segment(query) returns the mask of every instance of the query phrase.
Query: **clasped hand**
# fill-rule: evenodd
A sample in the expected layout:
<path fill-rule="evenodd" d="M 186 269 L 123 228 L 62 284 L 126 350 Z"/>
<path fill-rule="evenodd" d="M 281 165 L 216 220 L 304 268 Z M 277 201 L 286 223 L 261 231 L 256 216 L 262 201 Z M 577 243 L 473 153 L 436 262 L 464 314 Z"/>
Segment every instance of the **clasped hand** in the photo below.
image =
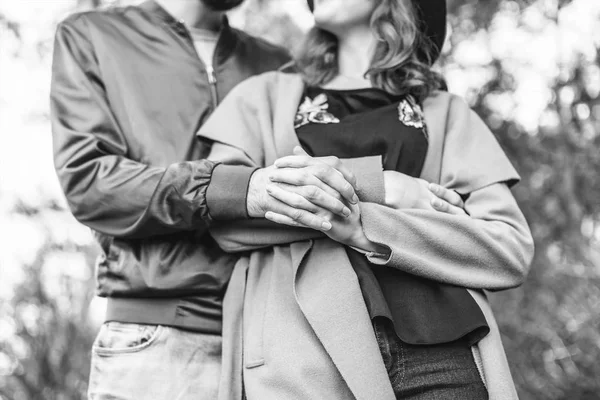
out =
<path fill-rule="evenodd" d="M 357 184 L 355 175 L 336 156 L 324 157 L 311 157 L 298 146 L 294 151 L 294 155 L 278 159 L 272 166 L 258 170 L 252 176 L 248 192 L 248 212 L 251 217 L 263 217 L 280 224 L 319 230 L 338 242 L 354 246 L 365 241 L 361 225 L 359 201 L 356 191 Z M 384 171 L 385 205 L 398 209 L 426 209 L 455 214 L 465 214 L 463 201 L 457 193 L 434 184 L 393 171 Z"/>
<path fill-rule="evenodd" d="M 251 178 L 248 193 L 248 212 L 251 217 L 264 217 L 274 222 L 291 226 L 308 228 L 322 231 L 335 240 L 347 245 L 360 228 L 360 210 L 358 206 L 359 199 L 356 193 L 356 179 L 353 173 L 347 169 L 337 157 L 311 157 L 299 147 L 293 150 L 295 155 L 281 158 L 272 166 L 256 171 Z"/>

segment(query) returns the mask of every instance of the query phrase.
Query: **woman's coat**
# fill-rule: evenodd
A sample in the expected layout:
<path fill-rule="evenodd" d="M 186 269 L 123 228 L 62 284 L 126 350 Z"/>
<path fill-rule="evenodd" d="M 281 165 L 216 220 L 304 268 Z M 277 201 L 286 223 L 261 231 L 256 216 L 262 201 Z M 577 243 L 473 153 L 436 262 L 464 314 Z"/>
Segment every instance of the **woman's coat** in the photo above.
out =
<path fill-rule="evenodd" d="M 343 246 L 314 231 L 284 227 L 260 219 L 213 226 L 212 234 L 225 251 L 243 253 L 235 268 L 224 302 L 222 400 L 240 400 L 242 393 L 242 373 L 245 392 L 249 399 L 395 399 L 382 361 L 358 282 Z M 517 398 L 495 320 L 481 289 L 500 290 L 520 285 L 528 270 L 533 251 L 532 238 L 523 216 L 504 182 L 515 181 L 518 176 L 490 131 L 462 100 L 447 93 L 437 92 L 423 103 L 430 143 L 421 178 L 469 195 L 464 205 L 469 217 L 422 210 L 396 210 L 361 197 L 361 217 L 365 234 L 372 241 L 389 247 L 389 259 L 371 258 L 371 262 L 445 283 L 467 287 L 483 312 L 492 331 L 473 349 L 492 400 L 505 400 Z M 251 78 L 234 89 L 199 132 L 200 138 L 215 141 L 210 159 L 226 163 L 262 167 L 270 165 L 278 158 L 291 154 L 298 141 L 292 124 L 305 85 L 298 75 L 274 72 Z M 364 194 L 374 190 L 374 198 L 381 198 L 382 180 L 362 183 Z"/>

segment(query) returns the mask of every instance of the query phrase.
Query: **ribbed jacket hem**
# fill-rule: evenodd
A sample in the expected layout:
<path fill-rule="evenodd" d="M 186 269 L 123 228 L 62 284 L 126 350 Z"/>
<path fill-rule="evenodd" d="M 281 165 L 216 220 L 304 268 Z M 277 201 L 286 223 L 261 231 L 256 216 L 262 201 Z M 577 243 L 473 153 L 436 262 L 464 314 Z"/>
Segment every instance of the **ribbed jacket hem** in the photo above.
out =
<path fill-rule="evenodd" d="M 215 315 L 205 316 L 183 312 L 180 307 L 182 301 L 178 299 L 134 298 L 108 298 L 107 309 L 105 321 L 116 321 L 120 322 L 169 326 L 198 332 L 221 335 L 222 325 L 222 316 L 215 317 Z"/>

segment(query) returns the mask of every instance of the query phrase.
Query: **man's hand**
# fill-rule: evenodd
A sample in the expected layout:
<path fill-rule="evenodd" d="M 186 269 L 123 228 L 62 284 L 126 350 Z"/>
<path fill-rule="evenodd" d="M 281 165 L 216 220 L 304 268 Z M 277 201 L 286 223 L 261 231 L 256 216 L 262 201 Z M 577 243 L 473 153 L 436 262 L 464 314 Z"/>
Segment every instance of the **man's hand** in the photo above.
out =
<path fill-rule="evenodd" d="M 314 186 L 326 193 L 332 196 L 340 195 L 346 201 L 352 204 L 357 204 L 359 200 L 355 193 L 356 183 L 356 179 L 353 173 L 345 167 L 339 158 L 334 156 L 322 157 L 313 157 L 309 155 L 299 146 L 294 149 L 294 155 L 281 158 L 275 161 L 274 165 L 277 169 L 269 178 L 274 182 L 295 186 Z M 307 200 L 314 202 L 312 197 Z M 337 214 L 338 212 L 331 210 Z"/>
<path fill-rule="evenodd" d="M 252 217 L 264 217 L 268 213 L 275 216 L 276 222 L 284 223 L 294 226 L 301 226 L 328 232 L 331 228 L 331 221 L 333 217 L 346 218 L 352 214 L 349 206 L 358 204 L 358 198 L 355 193 L 354 186 L 356 180 L 352 173 L 345 168 L 337 157 L 328 157 L 314 158 L 307 155 L 297 148 L 294 156 L 285 157 L 276 161 L 274 166 L 258 170 L 252 175 L 249 186 L 247 204 L 248 213 Z"/>
<path fill-rule="evenodd" d="M 431 184 L 422 179 L 416 178 L 394 171 L 384 171 L 385 199 L 385 204 L 392 208 L 401 209 L 412 209 L 433 210 L 456 215 L 466 215 L 464 208 L 464 202 L 458 193 L 435 184 Z"/>
<path fill-rule="evenodd" d="M 293 155 L 278 159 L 273 166 L 258 170 L 252 176 L 248 192 L 248 212 L 251 217 L 264 217 L 274 222 L 286 225 L 316 229 L 342 240 L 347 236 L 346 227 L 355 223 L 343 219 L 353 220 L 356 214 L 355 205 L 359 203 L 355 191 L 356 179 L 337 157 L 312 157 L 297 146 Z M 466 215 L 462 198 L 455 192 L 434 184 L 430 184 L 424 180 L 393 171 L 383 171 L 386 195 L 385 204 L 396 209 L 418 209 L 433 210 L 451 214 Z M 329 232 L 333 224 L 340 227 L 339 232 Z"/>

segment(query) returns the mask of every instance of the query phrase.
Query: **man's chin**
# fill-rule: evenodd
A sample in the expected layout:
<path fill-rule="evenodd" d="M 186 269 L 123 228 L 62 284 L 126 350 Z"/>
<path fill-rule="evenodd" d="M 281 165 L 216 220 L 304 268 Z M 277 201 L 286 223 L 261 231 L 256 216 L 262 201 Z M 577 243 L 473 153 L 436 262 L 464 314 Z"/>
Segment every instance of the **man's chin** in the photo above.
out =
<path fill-rule="evenodd" d="M 208 7 L 216 11 L 227 11 L 232 9 L 240 5 L 245 0 L 199 0 L 203 3 Z"/>

